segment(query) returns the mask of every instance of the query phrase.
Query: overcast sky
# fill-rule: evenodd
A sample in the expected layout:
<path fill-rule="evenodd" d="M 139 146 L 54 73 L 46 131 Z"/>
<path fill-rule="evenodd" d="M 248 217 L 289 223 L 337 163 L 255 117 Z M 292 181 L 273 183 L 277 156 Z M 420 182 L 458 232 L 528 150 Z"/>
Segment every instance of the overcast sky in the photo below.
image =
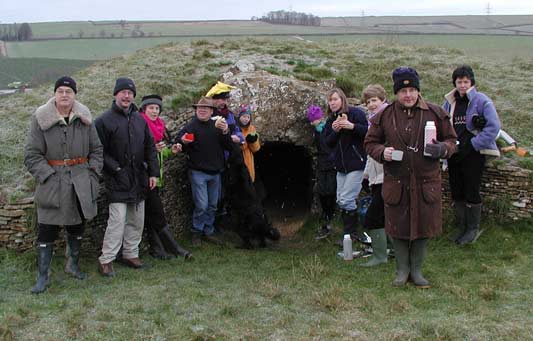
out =
<path fill-rule="evenodd" d="M 166 0 L 94 0 L 90 1 L 78 0 L 0 0 L 0 23 L 22 22 L 104 20 L 142 20 L 207 20 L 230 19 L 249 19 L 253 16 L 262 16 L 268 12 L 281 9 L 309 13 L 323 17 L 330 16 L 360 16 L 364 10 L 364 16 L 373 15 L 377 16 L 388 15 L 483 15 L 487 13 L 487 5 L 490 4 L 490 12 L 495 15 L 512 14 L 533 14 L 533 0 L 527 0 L 422 0 L 300 0 L 272 0 L 255 2 L 242 0 L 203 0 L 198 1 Z"/>

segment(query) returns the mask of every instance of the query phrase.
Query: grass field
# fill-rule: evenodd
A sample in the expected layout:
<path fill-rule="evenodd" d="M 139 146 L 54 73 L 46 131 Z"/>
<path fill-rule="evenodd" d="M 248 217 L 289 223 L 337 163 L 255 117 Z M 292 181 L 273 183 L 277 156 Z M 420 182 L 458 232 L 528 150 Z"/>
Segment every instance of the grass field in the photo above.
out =
<path fill-rule="evenodd" d="M 355 35 L 307 35 L 303 37 L 310 41 L 365 42 L 378 41 L 382 43 L 407 44 L 417 44 L 430 47 L 447 47 L 460 50 L 463 54 L 477 58 L 495 58 L 499 60 L 511 61 L 515 58 L 531 60 L 533 55 L 533 37 L 519 36 L 501 36 L 495 35 L 491 36 L 461 35 L 436 35 L 362 34 Z M 132 53 L 138 50 L 152 47 L 169 42 L 183 43 L 200 39 L 211 41 L 221 40 L 219 37 L 162 37 L 158 38 L 97 39 L 80 39 L 58 40 L 23 42 L 8 42 L 7 46 L 9 57 L 28 58 L 39 57 L 90 60 L 101 60 Z M 297 41 L 293 37 L 277 36 L 270 39 Z M 239 41 L 246 39 L 246 37 L 235 37 L 233 38 L 223 38 Z"/>
<path fill-rule="evenodd" d="M 209 21 L 129 21 L 122 24 L 118 21 L 94 21 L 31 23 L 33 37 L 37 39 L 56 38 L 76 38 L 80 36 L 80 32 L 85 37 L 117 37 L 122 36 L 131 37 L 133 31 L 143 32 L 145 36 L 176 35 L 196 35 L 271 34 L 298 34 L 357 33 L 362 32 L 369 33 L 392 32 L 412 33 L 471 34 L 533 34 L 533 15 L 517 15 L 513 16 L 497 15 L 488 16 L 484 15 L 476 16 L 379 16 L 322 18 L 322 27 L 312 27 L 289 25 L 273 25 L 259 21 L 243 20 Z"/>
<path fill-rule="evenodd" d="M 431 242 L 423 273 L 434 283 L 433 289 L 417 289 L 410 285 L 404 288 L 393 288 L 390 284 L 394 276 L 394 261 L 373 269 L 359 267 L 361 259 L 348 263 L 338 258 L 331 240 L 315 242 L 313 236 L 316 227 L 312 219 L 294 239 L 282 241 L 280 245 L 266 250 L 248 251 L 206 245 L 192 250 L 196 259 L 188 264 L 182 260 L 158 261 L 144 257 L 153 267 L 145 270 L 133 270 L 116 265 L 117 278 L 103 279 L 96 271 L 96 256 L 84 254 L 82 266 L 89 274 L 89 280 L 81 281 L 70 278 L 61 271 L 64 261 L 61 250 L 56 250 L 50 288 L 46 293 L 36 296 L 28 293 L 35 280 L 34 253 L 18 254 L 0 249 L 0 334 L 4 339 L 37 340 L 260 340 L 265 339 L 288 340 L 304 339 L 377 340 L 529 340 L 533 332 L 533 270 L 531 266 L 533 231 L 527 223 L 498 226 L 485 221 L 486 231 L 474 246 L 458 248 L 443 237 Z"/>
<path fill-rule="evenodd" d="M 10 82 L 19 81 L 30 83 L 31 87 L 37 86 L 47 82 L 55 81 L 59 77 L 66 74 L 72 74 L 91 64 L 91 61 L 83 60 L 56 59 L 42 58 L 0 58 L 0 89 L 6 88 Z"/>

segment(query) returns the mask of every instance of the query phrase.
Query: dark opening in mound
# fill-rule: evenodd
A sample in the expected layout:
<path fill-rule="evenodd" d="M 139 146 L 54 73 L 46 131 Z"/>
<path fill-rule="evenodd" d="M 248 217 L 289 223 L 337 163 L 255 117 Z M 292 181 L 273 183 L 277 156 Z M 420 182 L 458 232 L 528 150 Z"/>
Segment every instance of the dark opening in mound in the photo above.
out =
<path fill-rule="evenodd" d="M 313 196 L 313 166 L 312 157 L 306 147 L 283 142 L 266 142 L 255 155 L 257 178 L 256 182 L 263 183 L 258 186 L 264 188 L 265 194 L 264 206 L 273 220 L 280 229 L 287 234 L 291 234 L 293 228 L 289 226 L 284 227 L 279 225 L 299 225 L 298 227 L 294 226 L 294 229 L 298 229 L 302 220 L 311 208 Z"/>

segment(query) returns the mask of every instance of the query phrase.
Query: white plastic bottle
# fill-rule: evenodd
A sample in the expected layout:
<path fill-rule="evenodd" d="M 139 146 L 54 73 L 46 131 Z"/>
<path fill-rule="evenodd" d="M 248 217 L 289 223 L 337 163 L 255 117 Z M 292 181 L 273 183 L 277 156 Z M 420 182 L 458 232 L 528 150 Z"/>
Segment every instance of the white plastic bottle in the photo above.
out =
<path fill-rule="evenodd" d="M 425 126 L 424 133 L 424 151 L 423 155 L 426 156 L 431 156 L 431 154 L 427 153 L 425 150 L 425 146 L 428 144 L 432 144 L 434 139 L 435 141 L 437 138 L 437 132 L 436 128 L 435 123 L 434 121 L 427 121 Z"/>
<path fill-rule="evenodd" d="M 353 260 L 352 240 L 351 239 L 350 234 L 346 234 L 344 235 L 343 244 L 343 258 L 345 261 L 349 261 Z"/>

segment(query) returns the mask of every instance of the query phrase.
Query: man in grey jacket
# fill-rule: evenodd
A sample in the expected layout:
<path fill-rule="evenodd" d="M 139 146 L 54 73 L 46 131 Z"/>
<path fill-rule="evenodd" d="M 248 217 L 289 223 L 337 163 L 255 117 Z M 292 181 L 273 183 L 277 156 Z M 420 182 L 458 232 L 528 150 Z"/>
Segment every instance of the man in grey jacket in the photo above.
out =
<path fill-rule="evenodd" d="M 80 280 L 87 276 L 82 273 L 78 265 L 80 254 L 81 241 L 84 230 L 84 221 L 94 218 L 97 214 L 98 178 L 102 168 L 103 157 L 101 145 L 88 108 L 74 99 L 77 92 L 75 80 L 66 76 L 58 79 L 54 88 L 55 96 L 33 114 L 25 148 L 24 163 L 27 169 L 34 177 L 37 183 L 34 199 L 37 207 L 38 225 L 37 247 L 38 273 L 37 283 L 31 291 L 36 294 L 45 291 L 49 281 L 49 271 L 53 250 L 53 244 L 58 235 L 60 226 L 65 226 L 67 233 L 67 262 L 64 270 Z"/>

